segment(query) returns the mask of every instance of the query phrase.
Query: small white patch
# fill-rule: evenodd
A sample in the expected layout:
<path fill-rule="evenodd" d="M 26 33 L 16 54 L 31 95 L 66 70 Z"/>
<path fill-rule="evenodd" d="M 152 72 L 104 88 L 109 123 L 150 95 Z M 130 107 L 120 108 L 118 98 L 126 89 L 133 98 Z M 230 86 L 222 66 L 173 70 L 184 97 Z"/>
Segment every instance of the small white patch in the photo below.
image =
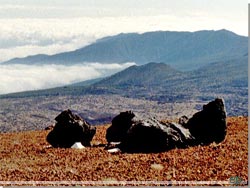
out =
<path fill-rule="evenodd" d="M 84 149 L 85 147 L 80 143 L 82 142 L 77 142 L 71 146 L 71 148 L 78 149 Z"/>
<path fill-rule="evenodd" d="M 114 153 L 112 154 L 116 153 L 120 153 L 122 151 L 118 148 L 113 148 L 108 150 L 109 153 Z"/>
<path fill-rule="evenodd" d="M 121 143 L 122 142 L 110 142 L 110 145 L 117 145 Z"/>
<path fill-rule="evenodd" d="M 47 145 L 42 148 L 46 149 L 51 148 L 53 147 L 51 145 Z"/>
<path fill-rule="evenodd" d="M 79 125 L 82 126 L 83 126 L 84 122 L 83 124 L 83 121 L 79 121 Z"/>

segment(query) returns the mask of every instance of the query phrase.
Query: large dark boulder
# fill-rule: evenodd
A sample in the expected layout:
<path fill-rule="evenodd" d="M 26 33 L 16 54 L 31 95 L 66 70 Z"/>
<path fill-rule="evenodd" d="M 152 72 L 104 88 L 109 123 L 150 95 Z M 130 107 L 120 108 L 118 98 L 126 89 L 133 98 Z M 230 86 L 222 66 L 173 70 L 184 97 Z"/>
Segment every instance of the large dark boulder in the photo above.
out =
<path fill-rule="evenodd" d="M 54 147 L 70 148 L 75 142 L 80 142 L 85 146 L 90 146 L 90 143 L 92 139 L 96 132 L 96 128 L 95 127 L 91 127 L 91 125 L 79 116 L 75 114 L 73 114 L 70 110 L 66 110 L 62 112 L 54 119 L 57 121 L 52 131 L 47 135 L 47 141 Z"/>
<path fill-rule="evenodd" d="M 120 142 L 117 146 L 122 152 L 154 152 L 165 151 L 174 148 L 185 148 L 191 146 L 202 144 L 208 144 L 214 142 L 218 143 L 224 140 L 226 133 L 226 115 L 224 103 L 223 99 L 216 99 L 206 105 L 205 104 L 202 111 L 195 113 L 192 118 L 188 119 L 185 115 L 179 119 L 179 123 L 163 123 L 152 117 L 141 117 L 131 111 L 122 112 L 112 120 L 112 125 L 107 129 L 106 136 L 108 143 L 115 142 Z"/>
<path fill-rule="evenodd" d="M 218 98 L 214 100 L 203 106 L 203 110 L 194 114 L 193 117 L 188 120 L 186 124 L 182 125 L 186 128 L 189 129 L 190 132 L 195 139 L 196 144 L 199 144 L 206 145 L 211 143 L 214 142 L 218 143 L 224 140 L 226 136 L 226 112 L 224 102 L 224 100 Z"/>
<path fill-rule="evenodd" d="M 171 149 L 176 147 L 183 148 L 187 147 L 191 142 L 193 138 L 189 132 L 189 130 L 184 128 L 180 125 L 175 123 L 163 123 L 152 117 L 147 118 L 141 117 L 130 111 L 122 112 L 112 120 L 112 124 L 107 130 L 106 138 L 108 142 L 121 142 L 118 146 L 123 152 L 157 152 L 166 150 Z"/>
<path fill-rule="evenodd" d="M 106 132 L 106 139 L 109 143 L 112 142 L 119 142 L 123 140 L 127 135 L 128 130 L 129 130 L 134 122 L 133 117 L 134 119 L 135 115 L 132 111 L 125 111 L 127 112 L 122 112 L 117 116 L 113 118 L 112 122 L 112 126 L 109 127 Z"/>

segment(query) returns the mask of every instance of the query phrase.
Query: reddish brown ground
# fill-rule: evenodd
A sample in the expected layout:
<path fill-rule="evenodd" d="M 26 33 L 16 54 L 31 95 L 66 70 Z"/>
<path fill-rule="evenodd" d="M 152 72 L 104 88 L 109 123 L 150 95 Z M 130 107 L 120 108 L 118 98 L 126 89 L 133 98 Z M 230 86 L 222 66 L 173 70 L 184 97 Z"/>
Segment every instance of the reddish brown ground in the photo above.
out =
<path fill-rule="evenodd" d="M 45 139 L 49 131 L 36 131 L 16 133 L 4 133 L 0 134 L 0 180 L 0 184 L 4 184 L 4 181 L 92 181 L 105 181 L 109 180 L 120 181 L 200 181 L 229 181 L 229 177 L 236 176 L 248 181 L 248 121 L 247 117 L 230 117 L 228 120 L 228 130 L 226 139 L 219 145 L 213 144 L 206 146 L 199 146 L 186 149 L 174 149 L 167 152 L 151 154 L 110 154 L 102 147 L 98 147 L 86 148 L 82 150 L 74 149 L 65 149 L 47 148 L 48 144 Z M 95 145 L 100 144 L 106 144 L 105 135 L 107 126 L 98 126 L 96 135 L 91 143 Z"/>

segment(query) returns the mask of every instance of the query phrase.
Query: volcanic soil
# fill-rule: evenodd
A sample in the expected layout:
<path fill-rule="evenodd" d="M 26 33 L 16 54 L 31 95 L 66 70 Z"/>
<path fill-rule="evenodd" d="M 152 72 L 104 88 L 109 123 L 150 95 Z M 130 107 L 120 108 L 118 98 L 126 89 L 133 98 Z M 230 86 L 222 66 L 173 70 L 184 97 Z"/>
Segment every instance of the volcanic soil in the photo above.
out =
<path fill-rule="evenodd" d="M 241 181 L 248 181 L 248 117 L 227 117 L 227 134 L 226 138 L 222 143 L 218 144 L 213 143 L 208 146 L 198 146 L 185 149 L 174 149 L 166 152 L 145 154 L 143 153 L 129 154 L 125 153 L 111 154 L 104 150 L 106 129 L 110 125 L 97 126 L 97 132 L 92 141 L 92 147 L 88 147 L 84 149 L 63 149 L 50 147 L 46 140 L 46 136 L 50 132 L 45 130 L 39 131 L 32 131 L 5 133 L 0 133 L 0 185 L 14 185 L 21 181 L 31 182 L 37 181 L 41 183 L 46 182 L 53 185 L 52 181 L 76 184 L 86 184 L 93 185 L 94 182 L 106 182 L 115 185 L 124 181 L 128 183 L 141 181 L 152 182 L 198 181 L 219 181 L 230 182 L 231 178 L 239 177 Z"/>

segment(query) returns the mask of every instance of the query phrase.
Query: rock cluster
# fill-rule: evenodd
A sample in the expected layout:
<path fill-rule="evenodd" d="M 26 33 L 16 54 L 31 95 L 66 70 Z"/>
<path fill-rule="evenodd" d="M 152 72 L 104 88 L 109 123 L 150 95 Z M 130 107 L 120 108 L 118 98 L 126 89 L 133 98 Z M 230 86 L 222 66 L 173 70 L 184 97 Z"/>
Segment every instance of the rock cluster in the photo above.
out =
<path fill-rule="evenodd" d="M 118 148 L 121 152 L 157 152 L 169 150 L 173 148 L 184 148 L 196 145 L 205 145 L 214 142 L 218 143 L 224 140 L 226 135 L 226 113 L 223 99 L 216 99 L 203 106 L 202 110 L 196 113 L 190 118 L 183 116 L 179 119 L 178 123 L 172 122 L 165 123 L 160 121 L 153 117 L 142 117 L 131 111 L 122 112 L 112 120 L 112 125 L 106 130 L 106 139 L 108 143 L 106 149 Z M 90 124 L 77 115 L 72 113 L 69 109 L 59 114 L 55 119 L 57 122 L 50 133 L 47 136 L 47 141 L 54 147 L 60 147 L 67 148 L 71 147 L 74 143 L 79 142 L 84 146 L 89 146 L 92 139 L 96 132 L 96 128 L 91 126 Z"/>
<path fill-rule="evenodd" d="M 179 148 L 184 148 L 190 146 L 202 144 L 208 144 L 214 142 L 218 143 L 224 140 L 226 133 L 226 113 L 223 99 L 215 99 L 215 100 L 203 106 L 203 110 L 194 114 L 192 118 L 188 119 L 185 115 L 179 119 L 179 123 L 163 123 L 152 117 L 147 118 L 143 118 L 130 111 L 122 112 L 112 120 L 112 125 L 107 129 L 106 136 L 108 143 L 115 142 L 121 142 L 116 146 L 124 152 L 152 152 L 165 151 L 176 147 Z"/>
<path fill-rule="evenodd" d="M 188 147 L 193 139 L 188 129 L 186 129 L 180 125 L 176 123 L 163 123 L 152 117 L 147 118 L 139 116 L 131 111 L 122 112 L 117 116 L 113 119 L 111 126 L 107 129 L 106 138 L 109 143 L 116 142 L 120 142 L 117 147 L 121 149 L 124 152 L 157 152 L 166 150 L 171 149 L 176 147 L 183 148 Z"/>
<path fill-rule="evenodd" d="M 91 127 L 91 125 L 79 116 L 75 114 L 73 114 L 70 110 L 66 110 L 62 112 L 54 119 L 57 121 L 52 131 L 47 135 L 47 141 L 54 147 L 70 148 L 75 142 L 80 142 L 84 146 L 88 146 L 92 145 L 90 143 L 92 139 L 96 132 L 96 128 L 95 127 Z"/>

